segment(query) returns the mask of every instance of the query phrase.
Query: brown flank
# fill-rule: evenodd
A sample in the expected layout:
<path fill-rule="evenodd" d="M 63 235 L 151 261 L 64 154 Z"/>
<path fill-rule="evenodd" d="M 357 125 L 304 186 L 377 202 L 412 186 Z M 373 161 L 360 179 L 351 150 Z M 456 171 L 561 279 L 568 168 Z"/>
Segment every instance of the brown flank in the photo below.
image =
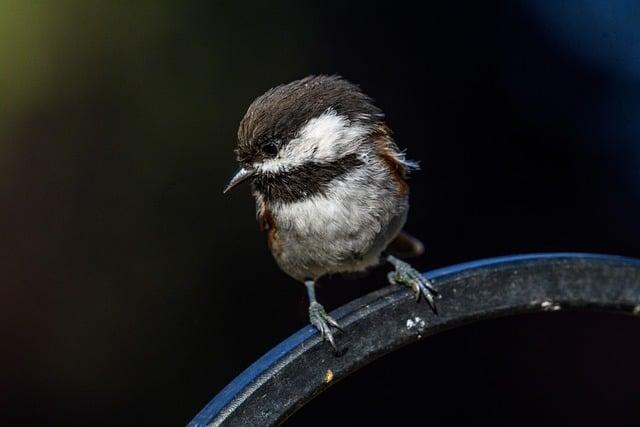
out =
<path fill-rule="evenodd" d="M 282 250 L 279 240 L 278 240 L 276 223 L 272 213 L 265 205 L 259 210 L 258 215 L 263 231 L 267 231 L 267 238 L 268 246 L 271 252 L 276 256 L 280 255 Z"/>
<path fill-rule="evenodd" d="M 395 157 L 391 147 L 392 142 L 389 129 L 383 124 L 377 127 L 374 135 L 373 135 L 376 148 L 376 153 L 379 157 L 387 166 L 390 172 L 392 178 L 398 186 L 400 193 L 404 195 L 408 194 L 409 188 L 405 180 L 406 175 L 406 171 L 404 167 Z"/>

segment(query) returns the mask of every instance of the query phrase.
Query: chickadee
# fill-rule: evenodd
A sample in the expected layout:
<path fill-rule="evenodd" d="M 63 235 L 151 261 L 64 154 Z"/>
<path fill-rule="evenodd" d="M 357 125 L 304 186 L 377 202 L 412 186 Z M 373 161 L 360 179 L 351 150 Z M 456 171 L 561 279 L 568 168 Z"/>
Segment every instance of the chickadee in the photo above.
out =
<path fill-rule="evenodd" d="M 269 248 L 280 268 L 290 276 L 306 285 L 309 301 L 309 320 L 337 352 L 332 328 L 340 329 L 339 325 L 316 300 L 315 285 L 321 277 L 335 273 L 359 272 L 388 260 L 396 269 L 388 274 L 389 282 L 411 287 L 418 301 L 422 295 L 435 313 L 436 291 L 420 273 L 395 256 L 413 256 L 423 253 L 423 244 L 402 231 L 409 207 L 409 188 L 405 180 L 408 173 L 417 168 L 417 164 L 406 159 L 393 140 L 381 110 L 355 85 L 338 76 L 311 76 L 273 88 L 254 100 L 239 125 L 237 159 L 241 167 L 224 190 L 224 194 L 245 181 L 251 180 L 257 207 L 257 219 L 263 230 L 267 232 Z"/>

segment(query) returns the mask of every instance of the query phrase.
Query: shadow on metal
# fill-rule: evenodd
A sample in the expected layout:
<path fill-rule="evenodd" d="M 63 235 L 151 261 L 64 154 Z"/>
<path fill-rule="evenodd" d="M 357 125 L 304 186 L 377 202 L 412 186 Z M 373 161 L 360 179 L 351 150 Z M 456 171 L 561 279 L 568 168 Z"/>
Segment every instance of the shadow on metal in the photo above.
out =
<path fill-rule="evenodd" d="M 338 335 L 338 344 L 344 353 L 336 358 L 327 344 L 322 341 L 313 327 L 307 326 L 278 345 L 254 363 L 229 384 L 190 422 L 189 426 L 225 425 L 272 425 L 281 422 L 306 403 L 334 383 L 381 356 L 408 344 L 445 330 L 480 320 L 517 314 L 572 309 L 593 309 L 640 315 L 640 260 L 616 256 L 570 253 L 553 253 L 501 257 L 455 265 L 426 273 L 443 297 L 438 302 L 440 315 L 435 316 L 424 302 L 416 304 L 412 293 L 402 287 L 390 286 L 366 295 L 332 312 L 346 332 Z"/>

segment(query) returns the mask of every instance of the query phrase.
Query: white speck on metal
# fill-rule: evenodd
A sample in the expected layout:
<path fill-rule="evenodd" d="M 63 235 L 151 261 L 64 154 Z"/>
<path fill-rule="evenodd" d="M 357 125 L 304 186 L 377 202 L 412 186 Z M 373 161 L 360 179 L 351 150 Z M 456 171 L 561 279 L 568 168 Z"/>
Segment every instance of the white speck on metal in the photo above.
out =
<path fill-rule="evenodd" d="M 548 300 L 544 301 L 540 304 L 541 308 L 545 311 L 558 311 L 562 308 L 561 307 L 559 303 L 555 303 L 552 301 Z"/>
<path fill-rule="evenodd" d="M 425 321 L 421 318 L 417 316 L 416 315 L 413 319 L 411 318 L 407 319 L 406 324 L 406 328 L 410 330 L 414 328 L 417 328 L 419 332 L 422 332 L 426 326 L 426 325 Z"/>

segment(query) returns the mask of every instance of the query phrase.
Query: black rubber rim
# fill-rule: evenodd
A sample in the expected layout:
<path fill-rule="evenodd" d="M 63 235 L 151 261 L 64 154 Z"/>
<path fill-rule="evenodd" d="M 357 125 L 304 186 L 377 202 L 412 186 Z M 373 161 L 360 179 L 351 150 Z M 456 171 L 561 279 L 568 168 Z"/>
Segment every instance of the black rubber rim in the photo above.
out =
<path fill-rule="evenodd" d="M 280 423 L 314 397 L 339 380 L 381 356 L 411 343 L 442 331 L 480 320 L 516 314 L 574 309 L 594 309 L 640 315 L 640 260 L 618 256 L 572 253 L 522 255 L 488 259 L 455 265 L 425 273 L 443 297 L 438 301 L 439 315 L 434 315 L 424 301 L 416 305 L 413 294 L 405 288 L 389 286 L 353 301 L 331 313 L 341 324 L 345 334 L 339 334 L 337 342 L 344 354 L 337 358 L 312 326 L 307 326 L 278 345 L 250 366 L 211 400 L 191 422 L 188 426 L 229 425 L 272 425 Z"/>

